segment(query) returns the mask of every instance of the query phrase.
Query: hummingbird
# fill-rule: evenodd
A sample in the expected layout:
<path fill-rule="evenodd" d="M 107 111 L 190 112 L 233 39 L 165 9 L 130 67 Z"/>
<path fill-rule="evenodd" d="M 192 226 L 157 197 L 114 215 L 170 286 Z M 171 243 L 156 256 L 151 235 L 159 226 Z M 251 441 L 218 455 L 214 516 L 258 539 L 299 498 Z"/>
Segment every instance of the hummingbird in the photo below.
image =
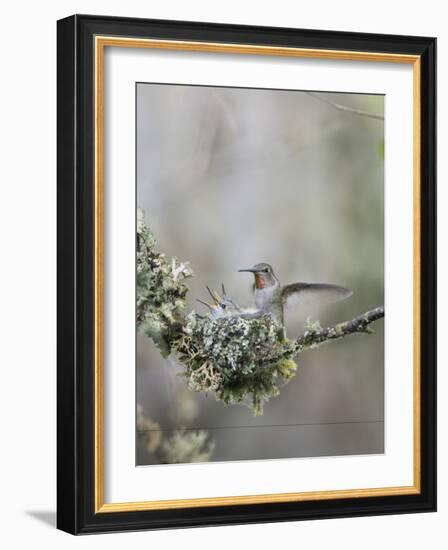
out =
<path fill-rule="evenodd" d="M 199 299 L 196 300 L 209 308 L 211 318 L 214 320 L 233 317 L 240 317 L 246 319 L 251 319 L 260 317 L 265 313 L 264 311 L 251 309 L 247 308 L 243 308 L 238 305 L 228 297 L 223 282 L 222 285 L 222 297 L 216 291 L 212 291 L 207 285 L 206 288 L 212 299 L 212 304 Z"/>
<path fill-rule="evenodd" d="M 222 292 L 223 296 L 221 297 L 216 291 L 212 291 L 207 285 L 206 288 L 212 299 L 212 304 L 199 299 L 196 300 L 209 308 L 210 315 L 214 320 L 227 317 L 233 316 L 238 314 L 242 309 L 229 298 L 228 299 L 224 285 L 222 283 Z"/>
<path fill-rule="evenodd" d="M 282 327 L 283 336 L 285 336 L 284 321 L 284 310 L 285 306 L 295 302 L 299 302 L 306 298 L 322 298 L 326 301 L 335 301 L 347 298 L 352 295 L 352 291 L 348 289 L 334 284 L 297 282 L 282 286 L 271 265 L 264 263 L 259 263 L 248 269 L 240 269 L 239 272 L 252 272 L 255 278 L 254 291 L 255 306 L 260 310 L 270 313 L 275 322 Z"/>

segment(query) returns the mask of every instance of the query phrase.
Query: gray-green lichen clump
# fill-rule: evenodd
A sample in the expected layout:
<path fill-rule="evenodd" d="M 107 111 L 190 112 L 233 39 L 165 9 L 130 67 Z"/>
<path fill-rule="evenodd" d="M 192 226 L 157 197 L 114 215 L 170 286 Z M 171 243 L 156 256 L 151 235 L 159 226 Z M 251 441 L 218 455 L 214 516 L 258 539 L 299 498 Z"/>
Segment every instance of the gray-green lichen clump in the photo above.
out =
<path fill-rule="evenodd" d="M 169 261 L 164 255 L 155 251 L 156 242 L 149 228 L 144 222 L 143 213 L 139 210 L 137 230 L 137 327 L 154 341 L 164 356 L 175 355 L 182 368 L 181 374 L 186 377 L 190 389 L 206 393 L 213 392 L 217 398 L 226 404 L 245 403 L 252 407 L 255 414 L 262 414 L 264 402 L 279 394 L 280 386 L 290 380 L 296 373 L 296 363 L 292 360 L 293 348 L 288 341 L 281 340 L 277 326 L 269 314 L 253 319 L 243 318 L 237 315 L 215 320 L 208 317 L 199 317 L 194 311 L 185 315 L 185 302 L 188 289 L 185 280 L 193 274 L 188 264 L 173 258 Z"/>
<path fill-rule="evenodd" d="M 207 317 L 199 319 L 193 313 L 187 317 L 182 336 L 173 346 L 184 368 L 184 373 L 188 380 L 189 387 L 196 391 L 208 392 L 213 391 L 224 404 L 245 403 L 252 406 L 255 415 L 262 414 L 264 402 L 279 394 L 279 387 L 294 376 L 297 368 L 295 362 L 289 357 L 285 357 L 285 348 L 286 342 L 279 339 L 277 326 L 268 314 L 257 319 L 244 319 L 237 316 L 214 320 Z"/>
<path fill-rule="evenodd" d="M 210 461 L 215 445 L 210 439 L 207 431 L 203 430 L 178 430 L 171 435 L 163 439 L 157 454 L 162 464 L 191 463 L 207 462 Z"/>
<path fill-rule="evenodd" d="M 183 314 L 188 287 L 185 283 L 186 279 L 193 275 L 188 263 L 179 262 L 175 257 L 168 261 L 165 255 L 156 251 L 156 242 L 148 226 L 144 221 L 144 214 L 142 210 L 138 210 L 137 217 L 137 247 L 136 270 L 137 298 L 137 328 L 153 339 L 164 357 L 170 354 L 172 341 L 177 338 L 182 331 Z"/>
<path fill-rule="evenodd" d="M 147 452 L 158 460 L 162 464 L 206 462 L 210 460 L 214 450 L 215 445 L 208 432 L 204 430 L 190 430 L 183 428 L 174 431 L 168 435 L 162 430 L 159 424 L 145 415 L 141 406 L 137 404 L 137 430 L 140 440 Z"/>

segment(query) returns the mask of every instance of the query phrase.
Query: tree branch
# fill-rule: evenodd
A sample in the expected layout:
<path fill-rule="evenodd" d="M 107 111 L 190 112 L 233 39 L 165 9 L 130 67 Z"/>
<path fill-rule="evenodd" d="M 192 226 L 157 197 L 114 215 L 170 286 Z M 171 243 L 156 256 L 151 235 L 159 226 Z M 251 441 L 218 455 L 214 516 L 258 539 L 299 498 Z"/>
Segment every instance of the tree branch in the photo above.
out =
<path fill-rule="evenodd" d="M 308 348 L 316 347 L 325 342 L 342 338 L 351 334 L 360 333 L 373 333 L 370 324 L 384 316 L 384 306 L 380 306 L 364 313 L 348 321 L 343 322 L 336 325 L 324 328 L 318 327 L 309 329 L 302 335 L 297 338 L 293 344 L 293 350 L 295 354 L 299 353 Z"/>
<path fill-rule="evenodd" d="M 279 333 L 279 327 L 270 314 L 256 315 L 242 311 L 216 319 L 210 315 L 198 316 L 195 311 L 185 314 L 186 298 L 188 287 L 185 281 L 193 274 L 187 264 L 174 258 L 170 260 L 156 249 L 156 242 L 140 211 L 138 216 L 137 233 L 137 325 L 140 331 L 153 340 L 164 357 L 172 356 L 182 369 L 179 374 L 186 377 L 189 389 L 207 394 L 212 391 L 218 400 L 226 404 L 245 403 L 251 406 L 255 415 L 263 414 L 263 403 L 280 394 L 280 388 L 295 376 L 297 367 L 293 357 L 305 349 L 315 347 L 325 342 L 341 338 L 350 334 L 371 332 L 370 324 L 384 316 L 384 307 L 375 308 L 349 321 L 325 328 L 317 322 L 307 325 L 305 332 L 295 340 L 286 340 Z M 180 436 L 171 442 L 183 446 L 185 442 Z M 147 440 L 147 445 L 164 444 Z"/>
<path fill-rule="evenodd" d="M 370 118 L 378 120 L 384 120 L 384 116 L 357 109 L 342 105 L 325 98 L 319 94 L 314 92 L 305 92 L 310 96 L 315 98 L 331 106 L 337 110 Z"/>

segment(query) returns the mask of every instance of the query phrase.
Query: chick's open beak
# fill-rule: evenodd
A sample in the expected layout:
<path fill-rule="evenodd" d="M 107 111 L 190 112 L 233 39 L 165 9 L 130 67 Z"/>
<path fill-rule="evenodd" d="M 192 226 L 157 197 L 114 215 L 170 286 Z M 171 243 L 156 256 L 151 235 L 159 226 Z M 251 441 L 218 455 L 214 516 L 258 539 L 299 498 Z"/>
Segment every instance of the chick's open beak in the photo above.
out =
<path fill-rule="evenodd" d="M 208 286 L 206 286 L 207 290 L 216 306 L 218 306 L 222 301 L 222 299 L 216 291 L 212 291 Z"/>
<path fill-rule="evenodd" d="M 204 305 L 210 309 L 211 310 L 216 309 L 217 305 L 208 303 L 200 299 L 196 299 L 198 302 Z"/>
<path fill-rule="evenodd" d="M 207 285 L 206 288 L 212 299 L 212 303 L 209 303 L 204 301 L 200 299 L 197 299 L 198 302 L 206 306 L 207 307 L 212 311 L 220 307 L 221 303 L 222 303 L 223 299 L 216 291 L 212 291 Z M 224 286 L 223 288 L 223 293 L 224 291 Z"/>

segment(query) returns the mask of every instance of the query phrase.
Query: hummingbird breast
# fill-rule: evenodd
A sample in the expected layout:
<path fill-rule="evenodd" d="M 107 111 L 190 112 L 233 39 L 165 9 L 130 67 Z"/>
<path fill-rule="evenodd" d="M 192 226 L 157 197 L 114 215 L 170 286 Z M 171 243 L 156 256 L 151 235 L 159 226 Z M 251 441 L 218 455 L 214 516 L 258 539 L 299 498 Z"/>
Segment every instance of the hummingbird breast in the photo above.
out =
<path fill-rule="evenodd" d="M 274 320 L 279 324 L 283 325 L 283 306 L 280 285 L 270 285 L 261 289 L 255 288 L 255 304 L 257 308 L 266 312 L 270 313 Z"/>

